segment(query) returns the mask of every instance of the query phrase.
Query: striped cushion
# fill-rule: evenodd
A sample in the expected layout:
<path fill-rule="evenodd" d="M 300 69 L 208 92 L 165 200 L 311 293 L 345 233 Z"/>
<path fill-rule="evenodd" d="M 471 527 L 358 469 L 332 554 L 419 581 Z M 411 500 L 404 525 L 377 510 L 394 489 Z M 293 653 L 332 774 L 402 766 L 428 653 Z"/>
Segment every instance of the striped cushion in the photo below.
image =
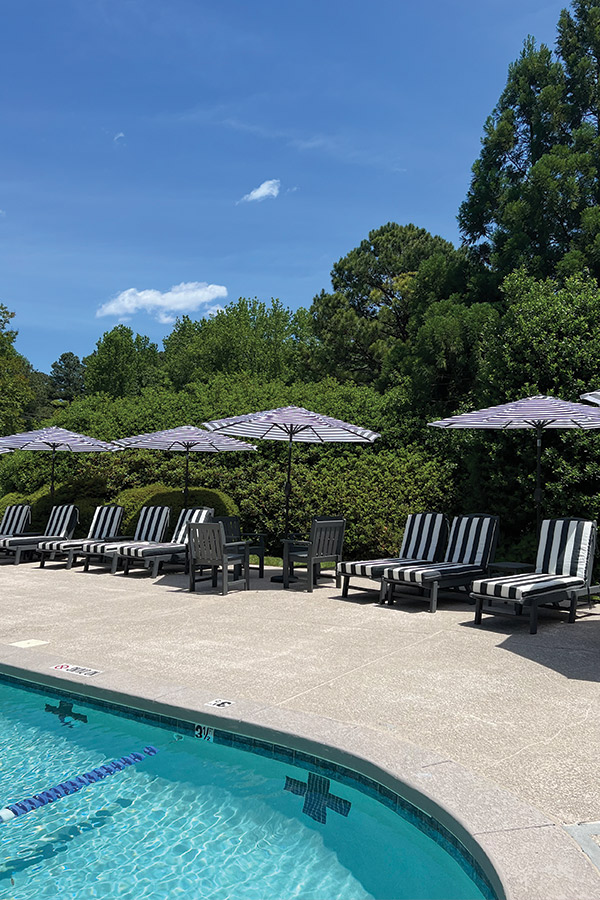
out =
<path fill-rule="evenodd" d="M 43 540 L 48 540 L 56 542 L 63 542 L 63 537 L 59 535 L 50 536 L 47 538 L 42 535 L 20 535 L 22 536 L 10 537 L 0 539 L 0 549 L 14 549 L 20 547 L 28 547 L 37 548 L 39 542 Z"/>
<path fill-rule="evenodd" d="M 486 570 L 489 564 L 491 553 L 495 545 L 495 540 L 498 522 L 498 518 L 494 516 L 475 514 L 455 517 L 452 523 L 444 562 L 473 565 Z"/>
<path fill-rule="evenodd" d="M 402 559 L 406 558 L 412 560 L 434 560 L 439 557 L 437 553 L 440 545 L 444 543 L 446 538 L 446 520 L 443 514 L 435 513 L 419 513 L 408 515 L 399 555 Z"/>
<path fill-rule="evenodd" d="M 200 523 L 208 521 L 212 518 L 213 510 L 208 508 L 182 509 L 175 528 L 172 542 L 149 541 L 141 542 L 132 542 L 119 545 L 118 555 L 132 559 L 141 558 L 148 558 L 154 555 L 162 555 L 186 552 L 188 537 L 188 523 Z"/>
<path fill-rule="evenodd" d="M 31 508 L 28 504 L 7 505 L 0 524 L 0 536 L 3 537 L 15 536 L 21 534 L 29 523 L 31 519 Z"/>
<path fill-rule="evenodd" d="M 473 581 L 471 592 L 484 597 L 505 599 L 521 603 L 525 602 L 532 597 L 559 592 L 563 593 L 585 587 L 585 581 L 577 576 L 536 573 L 528 573 L 505 577 Z"/>
<path fill-rule="evenodd" d="M 587 583 L 591 575 L 590 571 L 595 543 L 596 527 L 595 522 L 569 518 L 564 519 L 544 520 L 541 529 L 536 562 L 536 573 L 547 573 L 553 575 L 571 575 L 579 577 Z"/>
<path fill-rule="evenodd" d="M 124 510 L 122 506 L 108 505 L 110 506 L 97 506 L 88 533 L 87 538 L 91 540 L 102 540 L 118 534 L 120 529 Z"/>
<path fill-rule="evenodd" d="M 106 539 L 118 533 L 123 515 L 123 506 L 98 506 L 95 511 L 86 540 L 95 540 Z M 38 551 L 49 552 L 67 552 L 73 549 L 82 549 L 85 539 L 71 540 L 58 540 L 46 539 L 39 542 L 37 546 Z"/>
<path fill-rule="evenodd" d="M 182 544 L 187 544 L 188 538 L 188 531 L 187 527 L 188 523 L 201 523 L 210 521 L 215 511 L 209 508 L 191 508 L 182 510 L 179 516 L 178 521 L 173 533 L 172 539 L 173 543 Z"/>
<path fill-rule="evenodd" d="M 48 538 L 58 538 L 62 537 L 66 539 L 71 537 L 79 518 L 79 510 L 73 505 L 53 506 L 43 537 Z"/>
<path fill-rule="evenodd" d="M 38 542 L 37 547 L 38 551 L 51 552 L 66 552 L 71 549 L 77 549 L 81 548 L 84 539 L 66 540 L 61 540 L 45 539 Z"/>
<path fill-rule="evenodd" d="M 426 564 L 427 560 L 418 560 L 407 558 L 392 558 L 390 559 L 372 560 L 351 562 L 349 561 L 339 563 L 337 567 L 337 574 L 377 579 L 381 577 L 385 569 L 390 567 L 415 564 L 417 563 Z"/>
<path fill-rule="evenodd" d="M 153 543 L 145 542 L 147 543 L 120 545 L 118 549 L 119 556 L 135 559 L 143 559 L 160 556 L 174 555 L 180 553 L 185 553 L 187 549 L 187 544 L 171 542 Z"/>
<path fill-rule="evenodd" d="M 168 524 L 170 513 L 169 507 L 163 506 L 145 506 L 140 512 L 134 537 L 134 542 L 147 541 L 162 541 Z"/>
<path fill-rule="evenodd" d="M 481 566 L 448 562 L 411 564 L 400 567 L 392 567 L 384 570 L 383 577 L 389 581 L 419 583 L 442 580 L 448 578 L 464 577 L 466 583 L 472 578 L 484 574 L 484 570 Z"/>

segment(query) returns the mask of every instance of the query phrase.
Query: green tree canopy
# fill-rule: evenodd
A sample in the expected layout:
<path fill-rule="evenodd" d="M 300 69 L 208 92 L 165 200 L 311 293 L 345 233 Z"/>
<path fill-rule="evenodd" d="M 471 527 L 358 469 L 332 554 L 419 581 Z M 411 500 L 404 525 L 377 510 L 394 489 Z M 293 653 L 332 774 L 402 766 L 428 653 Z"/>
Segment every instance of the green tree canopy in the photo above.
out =
<path fill-rule="evenodd" d="M 31 376 L 32 370 L 27 360 L 15 350 L 14 343 L 18 333 L 8 327 L 15 314 L 4 305 L 0 303 L 0 434 L 8 434 L 16 432 L 24 425 L 24 416 L 27 406 L 34 401 L 35 393 L 33 389 Z"/>
<path fill-rule="evenodd" d="M 54 398 L 60 400 L 71 401 L 82 394 L 84 389 L 84 377 L 85 367 L 77 355 L 71 352 L 65 352 L 51 365 L 50 384 L 50 389 Z"/>
<path fill-rule="evenodd" d="M 105 393 L 112 397 L 123 397 L 137 394 L 145 388 L 160 381 L 160 360 L 157 345 L 150 342 L 148 337 L 136 334 L 127 326 L 119 324 L 110 331 L 105 333 L 97 343 L 95 351 L 83 360 L 85 366 L 84 383 L 86 394 Z"/>

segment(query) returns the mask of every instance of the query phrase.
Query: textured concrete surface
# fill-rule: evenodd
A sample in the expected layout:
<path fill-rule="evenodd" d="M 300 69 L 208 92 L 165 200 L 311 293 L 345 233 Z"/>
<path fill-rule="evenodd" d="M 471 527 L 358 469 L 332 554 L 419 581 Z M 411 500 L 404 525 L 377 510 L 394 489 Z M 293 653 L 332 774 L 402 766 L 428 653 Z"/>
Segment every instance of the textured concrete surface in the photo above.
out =
<path fill-rule="evenodd" d="M 434 616 L 418 600 L 379 608 L 372 595 L 354 592 L 344 601 L 331 580 L 311 594 L 252 578 L 252 590 L 221 596 L 206 583 L 189 595 L 182 575 L 166 574 L 153 582 L 143 571 L 113 577 L 106 570 L 70 570 L 50 564 L 43 570 L 31 565 L 0 564 L 0 639 L 3 661 L 48 672 L 50 658 L 111 672 L 110 689 L 136 696 L 153 684 L 165 683 L 155 698 L 183 709 L 211 696 L 234 700 L 230 715 L 259 726 L 307 736 L 325 744 L 341 743 L 372 759 L 453 810 L 503 872 L 511 897 L 600 898 L 600 875 L 561 825 L 600 821 L 600 781 L 596 762 L 600 748 L 600 610 L 581 610 L 574 626 L 557 616 L 542 616 L 538 635 L 530 636 L 526 620 L 485 617 L 483 627 L 473 627 L 473 606 L 443 600 Z M 513 873 L 517 861 L 529 853 L 543 860 L 535 883 Z M 30 639 L 47 642 L 27 649 L 9 646 Z"/>

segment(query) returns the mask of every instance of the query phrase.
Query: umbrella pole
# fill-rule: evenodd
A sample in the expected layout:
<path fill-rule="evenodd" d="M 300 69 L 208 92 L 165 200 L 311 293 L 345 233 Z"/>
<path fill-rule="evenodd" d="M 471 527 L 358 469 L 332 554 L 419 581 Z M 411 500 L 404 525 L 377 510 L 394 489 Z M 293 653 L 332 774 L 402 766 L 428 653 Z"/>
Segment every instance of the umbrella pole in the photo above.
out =
<path fill-rule="evenodd" d="M 292 442 L 293 435 L 291 431 L 290 432 L 288 446 L 287 469 L 287 479 L 284 487 L 285 501 L 285 516 L 284 539 L 288 539 L 289 535 L 290 506 L 291 484 L 291 470 L 292 448 Z"/>
<path fill-rule="evenodd" d="M 288 445 L 287 468 L 287 479 L 284 487 L 285 501 L 285 514 L 284 541 L 289 538 L 290 505 L 291 483 L 291 468 L 292 452 L 293 432 L 290 428 Z M 283 583 L 283 574 L 278 574 L 271 577 L 271 582 L 279 583 Z M 289 582 L 294 582 L 298 580 L 296 576 L 288 573 L 288 578 Z"/>
<path fill-rule="evenodd" d="M 540 534 L 541 528 L 542 498 L 543 493 L 541 486 L 541 464 L 542 442 L 542 427 L 537 424 L 536 429 L 536 486 L 534 494 L 534 501 L 536 509 L 536 532 L 538 539 Z"/>
<path fill-rule="evenodd" d="M 185 475 L 184 498 L 184 509 L 187 509 L 188 503 L 188 493 L 189 471 L 189 447 L 186 447 L 185 462 Z"/>
<path fill-rule="evenodd" d="M 55 477 L 55 455 L 56 451 L 55 447 L 52 447 L 51 468 L 51 500 L 52 506 L 54 503 L 54 499 Z"/>

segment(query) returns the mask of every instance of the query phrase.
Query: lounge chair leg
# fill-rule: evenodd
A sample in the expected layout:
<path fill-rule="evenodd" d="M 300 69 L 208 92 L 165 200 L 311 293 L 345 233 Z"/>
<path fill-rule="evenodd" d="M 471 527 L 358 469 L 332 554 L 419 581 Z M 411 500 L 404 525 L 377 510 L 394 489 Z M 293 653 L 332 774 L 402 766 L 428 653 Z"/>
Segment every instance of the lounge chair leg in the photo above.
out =
<path fill-rule="evenodd" d="M 474 624 L 479 625 L 482 623 L 483 599 L 481 595 L 476 598 L 476 608 L 475 613 Z"/>
<path fill-rule="evenodd" d="M 160 561 L 157 557 L 153 563 L 151 577 L 155 579 L 158 575 L 160 565 Z"/>
<path fill-rule="evenodd" d="M 350 576 L 345 574 L 341 576 L 341 594 L 343 598 L 347 598 L 348 595 Z M 379 602 L 382 602 L 381 594 L 380 590 L 380 598 Z"/>
<path fill-rule="evenodd" d="M 70 570 L 73 566 L 76 559 L 76 555 L 74 551 L 70 550 L 68 555 L 66 568 Z"/>
<path fill-rule="evenodd" d="M 570 623 L 574 623 L 576 620 L 576 613 L 577 597 L 574 592 L 571 596 L 568 621 Z"/>
<path fill-rule="evenodd" d="M 264 554 L 259 556 L 259 578 L 263 578 L 264 576 Z"/>
<path fill-rule="evenodd" d="M 22 554 L 21 548 L 17 548 L 15 555 L 14 564 L 14 565 L 18 565 L 20 562 L 21 556 L 21 552 Z"/>
<path fill-rule="evenodd" d="M 387 597 L 388 587 L 388 582 L 382 577 L 380 588 L 379 597 L 379 604 L 384 605 L 386 601 Z M 346 588 L 346 592 L 345 596 L 347 596 L 348 584 L 347 584 L 343 586 L 342 591 Z M 349 584 L 349 575 L 348 577 L 348 582 Z"/>
<path fill-rule="evenodd" d="M 212 587 L 215 588 L 217 587 L 218 571 L 218 567 L 214 566 L 212 568 Z"/>
<path fill-rule="evenodd" d="M 43 552 L 41 552 L 39 566 L 40 568 L 44 568 L 45 562 L 45 553 Z"/>
<path fill-rule="evenodd" d="M 225 596 L 228 592 L 228 577 L 229 571 L 227 561 L 222 566 L 222 585 L 221 594 Z M 234 568 L 234 574 L 235 572 L 235 566 Z"/>
<path fill-rule="evenodd" d="M 86 556 L 84 563 L 84 571 L 87 572 L 88 572 L 90 563 L 90 555 Z"/>
<path fill-rule="evenodd" d="M 115 554 L 112 559 L 111 564 L 111 568 L 110 570 L 112 575 L 116 574 L 118 567 L 119 563 L 119 559 L 118 554 Z"/>
<path fill-rule="evenodd" d="M 308 592 L 313 592 L 313 587 L 317 580 L 318 565 L 313 563 L 309 557 L 308 561 L 307 570 L 307 578 L 308 582 L 307 587 Z"/>
<path fill-rule="evenodd" d="M 535 634 L 537 631 L 537 619 L 538 609 L 537 604 L 534 600 L 531 604 L 530 617 L 530 634 Z"/>
<path fill-rule="evenodd" d="M 438 582 L 434 581 L 431 586 L 430 591 L 430 612 L 435 613 L 437 609 L 438 591 Z"/>
<path fill-rule="evenodd" d="M 195 592 L 195 574 L 193 565 L 189 565 L 189 592 Z"/>

